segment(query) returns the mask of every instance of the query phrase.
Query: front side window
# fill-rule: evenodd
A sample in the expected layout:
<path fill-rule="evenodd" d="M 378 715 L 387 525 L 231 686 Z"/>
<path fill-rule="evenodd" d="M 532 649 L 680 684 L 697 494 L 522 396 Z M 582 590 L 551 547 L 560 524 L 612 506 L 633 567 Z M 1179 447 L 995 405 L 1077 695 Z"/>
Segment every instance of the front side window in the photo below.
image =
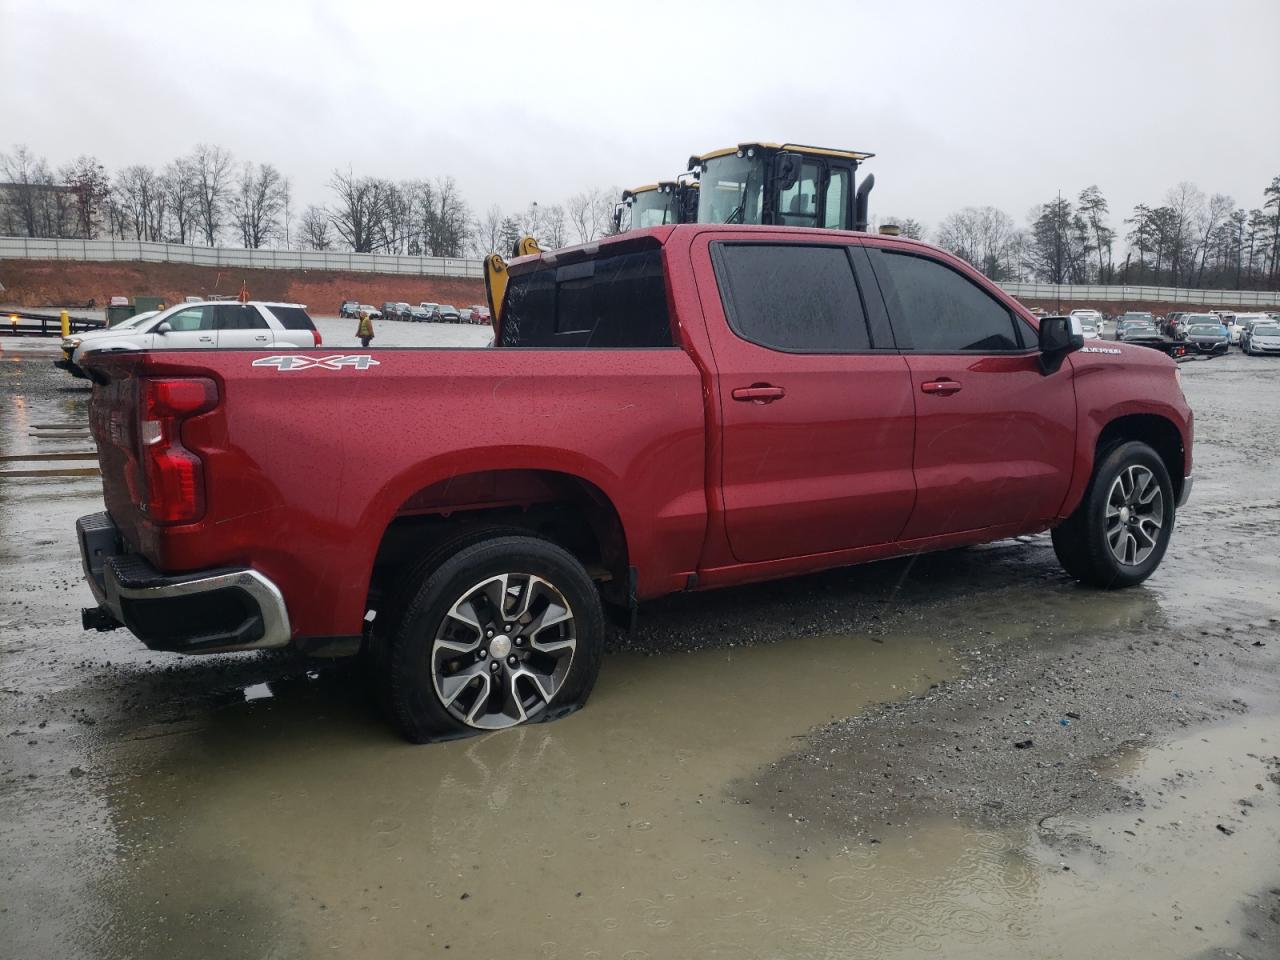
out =
<path fill-rule="evenodd" d="M 171 330 L 178 332 L 209 330 L 214 329 L 214 306 L 200 306 L 181 310 L 166 319 Z"/>
<path fill-rule="evenodd" d="M 762 215 L 763 179 L 763 160 L 759 157 L 741 157 L 732 154 L 705 161 L 700 179 L 697 223 L 712 223 L 760 224 Z"/>
<path fill-rule="evenodd" d="M 880 261 L 886 268 L 898 302 L 900 316 L 894 319 L 905 324 L 909 331 L 914 351 L 919 353 L 1002 352 L 1021 350 L 1024 346 L 1011 311 L 967 277 L 943 264 L 924 257 L 884 250 Z"/>
<path fill-rule="evenodd" d="M 632 348 L 669 347 L 673 345 L 669 318 L 661 251 L 656 248 L 555 267 L 549 266 L 512 277 L 507 289 L 501 323 L 501 347 L 600 348 Z"/>
<path fill-rule="evenodd" d="M 721 294 L 730 326 L 739 337 L 764 347 L 785 352 L 814 353 L 852 353 L 871 349 L 865 314 L 846 247 L 793 244 L 724 243 L 715 245 L 714 261 Z"/>

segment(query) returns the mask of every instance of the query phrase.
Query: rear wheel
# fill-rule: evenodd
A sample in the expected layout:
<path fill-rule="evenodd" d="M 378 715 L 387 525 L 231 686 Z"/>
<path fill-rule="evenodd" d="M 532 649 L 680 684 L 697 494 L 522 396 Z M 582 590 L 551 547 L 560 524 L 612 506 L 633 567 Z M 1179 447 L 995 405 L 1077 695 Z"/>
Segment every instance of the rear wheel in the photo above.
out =
<path fill-rule="evenodd" d="M 547 541 L 527 536 L 500 536 L 465 546 L 406 585 L 384 662 L 384 693 L 388 715 L 406 738 L 414 742 L 446 739 L 560 717 L 583 706 L 594 684 L 602 658 L 604 619 L 598 592 L 584 568 L 570 553 Z"/>
<path fill-rule="evenodd" d="M 1115 447 L 1102 456 L 1077 511 L 1051 533 L 1055 551 L 1064 569 L 1074 578 L 1091 585 L 1109 589 L 1127 587 L 1143 582 L 1154 572 L 1163 557 L 1172 532 L 1175 509 L 1173 490 L 1165 465 L 1157 453 L 1145 443 L 1130 440 Z"/>

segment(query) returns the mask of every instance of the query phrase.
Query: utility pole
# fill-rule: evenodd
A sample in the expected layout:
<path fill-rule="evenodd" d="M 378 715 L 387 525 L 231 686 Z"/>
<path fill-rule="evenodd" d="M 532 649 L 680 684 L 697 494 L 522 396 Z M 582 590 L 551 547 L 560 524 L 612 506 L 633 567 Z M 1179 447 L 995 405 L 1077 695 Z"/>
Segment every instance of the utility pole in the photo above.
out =
<path fill-rule="evenodd" d="M 1062 236 L 1063 226 L 1061 190 L 1059 188 L 1055 216 L 1055 229 L 1056 245 L 1055 268 L 1057 307 L 1056 312 L 1061 315 L 1061 285 L 1063 269 L 1062 258 Z"/>

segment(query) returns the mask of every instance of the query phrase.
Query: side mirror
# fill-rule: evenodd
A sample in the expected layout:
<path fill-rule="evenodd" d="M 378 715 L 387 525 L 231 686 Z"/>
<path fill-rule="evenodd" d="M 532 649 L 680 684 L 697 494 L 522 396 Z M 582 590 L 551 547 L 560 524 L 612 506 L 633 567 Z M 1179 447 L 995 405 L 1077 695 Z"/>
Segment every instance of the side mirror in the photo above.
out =
<path fill-rule="evenodd" d="M 1041 355 L 1040 359 L 1042 372 L 1046 375 L 1056 372 L 1060 368 L 1063 358 L 1069 353 L 1082 348 L 1084 344 L 1083 331 L 1079 317 L 1059 316 L 1048 316 L 1040 319 L 1039 330 L 1039 347 Z"/>
<path fill-rule="evenodd" d="M 164 335 L 171 332 L 172 328 L 168 321 L 164 320 L 159 323 L 155 328 L 154 332 L 160 335 Z"/>
<path fill-rule="evenodd" d="M 800 174 L 802 159 L 801 155 L 791 152 L 781 152 L 777 155 L 776 164 L 776 183 L 778 191 L 782 191 L 792 188 L 796 183 Z"/>

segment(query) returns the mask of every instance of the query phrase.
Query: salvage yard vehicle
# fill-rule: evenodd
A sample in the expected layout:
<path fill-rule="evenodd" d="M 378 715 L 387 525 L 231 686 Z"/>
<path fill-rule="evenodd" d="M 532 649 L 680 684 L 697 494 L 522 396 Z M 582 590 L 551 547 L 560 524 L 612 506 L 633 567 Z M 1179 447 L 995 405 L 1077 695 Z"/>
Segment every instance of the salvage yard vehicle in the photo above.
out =
<path fill-rule="evenodd" d="M 357 317 L 360 309 L 360 305 L 358 301 L 350 300 L 344 300 L 340 307 L 339 314 L 339 318 L 353 318 Z"/>
<path fill-rule="evenodd" d="M 688 158 L 688 169 L 699 176 L 696 222 L 711 224 L 766 224 L 865 231 L 869 196 L 875 177 L 869 174 L 855 190 L 855 173 L 860 164 L 875 155 L 868 152 L 817 147 L 794 144 L 746 143 Z"/>
<path fill-rule="evenodd" d="M 93 355 L 85 362 L 95 384 L 90 410 L 107 511 L 77 521 L 85 574 L 98 605 L 83 612 L 86 629 L 127 627 L 151 648 L 194 653 L 291 647 L 314 654 L 367 653 L 388 717 L 408 740 L 422 742 L 559 717 L 584 705 L 602 663 L 606 614 L 626 625 L 640 601 L 1051 530 L 1054 549 L 1069 576 L 1100 589 L 1135 586 L 1157 570 L 1192 484 L 1192 416 L 1170 359 L 1123 343 L 1087 344 L 1070 317 L 1034 317 L 964 261 L 916 240 L 851 232 L 689 224 L 638 231 L 503 264 L 504 292 L 494 303 L 494 348 L 422 350 L 152 351 Z"/>
<path fill-rule="evenodd" d="M 1259 356 L 1280 353 L 1280 326 L 1273 321 L 1263 322 L 1259 321 L 1253 325 L 1244 346 L 1245 352 L 1252 356 Z"/>
<path fill-rule="evenodd" d="M 456 307 L 448 304 L 440 304 L 436 305 L 432 313 L 432 319 L 438 322 L 456 323 L 460 322 L 460 314 Z"/>
<path fill-rule="evenodd" d="M 84 379 L 83 363 L 86 356 L 94 353 L 160 349 L 166 350 L 231 348 L 320 347 L 322 339 L 304 305 L 255 301 L 209 301 L 202 303 L 183 303 L 166 310 L 152 313 L 140 321 L 136 317 L 105 330 L 62 338 L 63 359 L 54 361 L 55 366 Z"/>
<path fill-rule="evenodd" d="M 1193 353 L 1215 356 L 1225 355 L 1229 352 L 1230 338 L 1227 328 L 1219 322 L 1217 317 L 1211 314 L 1191 314 L 1184 318 L 1187 325 L 1186 333 L 1183 339 Z"/>
<path fill-rule="evenodd" d="M 360 304 L 359 311 L 364 313 L 372 319 L 382 319 L 383 313 L 370 304 Z"/>
<path fill-rule="evenodd" d="M 1105 321 L 1101 312 L 1095 309 L 1083 308 L 1078 308 L 1071 311 L 1070 316 L 1078 318 L 1085 327 L 1092 327 L 1099 337 L 1105 332 Z"/>

